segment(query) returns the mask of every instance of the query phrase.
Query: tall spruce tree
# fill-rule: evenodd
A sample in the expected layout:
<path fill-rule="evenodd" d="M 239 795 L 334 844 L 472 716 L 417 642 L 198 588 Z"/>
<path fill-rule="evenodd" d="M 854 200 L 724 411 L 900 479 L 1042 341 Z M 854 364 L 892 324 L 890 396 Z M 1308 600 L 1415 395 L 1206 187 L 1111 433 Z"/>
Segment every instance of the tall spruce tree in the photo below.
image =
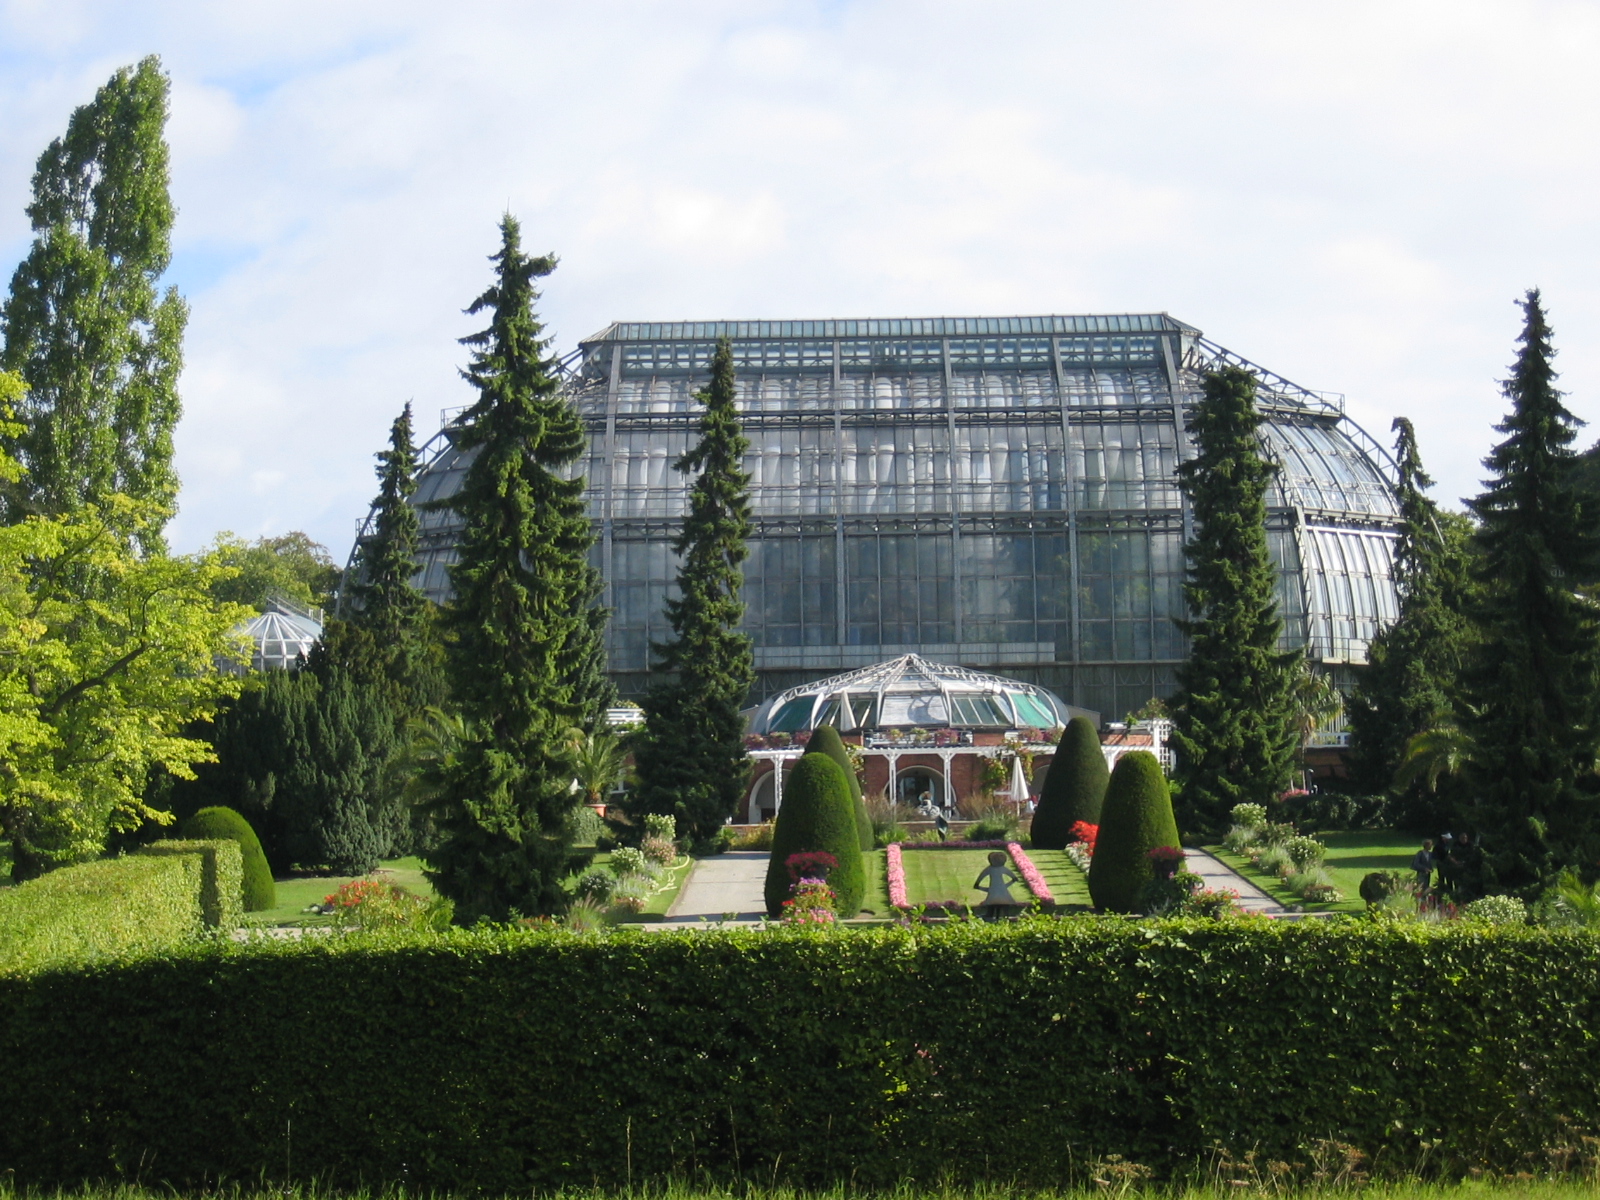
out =
<path fill-rule="evenodd" d="M 1373 794 L 1391 791 L 1409 740 L 1448 714 L 1465 644 L 1466 620 L 1452 601 L 1452 551 L 1445 538 L 1442 515 L 1425 493 L 1433 482 L 1423 469 L 1411 421 L 1394 419 L 1401 528 L 1396 547 L 1393 576 L 1400 604 L 1395 624 L 1377 634 L 1369 645 L 1367 665 L 1357 672 L 1356 686 L 1345 707 L 1351 731 L 1351 776 L 1356 785 Z M 1436 795 L 1419 780 L 1399 790 L 1400 812 L 1409 825 L 1431 826 L 1440 815 Z"/>
<path fill-rule="evenodd" d="M 424 594 L 412 584 L 420 535 L 418 515 L 411 501 L 416 489 L 417 454 L 413 439 L 411 406 L 409 402 L 391 427 L 389 447 L 377 455 L 379 488 L 370 529 L 358 546 L 348 585 L 348 602 L 340 606 L 349 625 L 365 633 L 386 677 L 394 687 L 402 721 L 427 706 L 442 702 L 444 687 L 432 606 Z"/>
<path fill-rule="evenodd" d="M 685 523 L 673 547 L 682 558 L 678 576 L 679 597 L 666 602 L 673 639 L 656 647 L 658 671 L 675 673 L 673 682 L 653 688 L 644 699 L 645 729 L 634 745 L 639 784 L 632 805 L 639 811 L 676 815 L 679 827 L 698 840 L 711 836 L 735 810 L 747 787 L 749 771 L 740 712 L 755 675 L 750 639 L 736 630 L 745 612 L 741 594 L 750 525 L 749 475 L 741 466 L 749 444 L 741 430 L 735 402 L 735 376 L 730 342 L 723 338 L 716 347 L 709 386 L 696 395 L 704 405 L 699 442 L 673 465 L 682 473 L 696 472 Z"/>
<path fill-rule="evenodd" d="M 1190 618 L 1179 623 L 1192 642 L 1188 660 L 1179 668 L 1174 738 L 1178 751 L 1178 822 L 1187 831 L 1213 833 L 1225 830 L 1234 804 L 1264 803 L 1283 791 L 1290 781 L 1299 744 L 1294 692 L 1300 652 L 1278 649 L 1282 627 L 1275 596 L 1275 574 L 1266 539 L 1266 493 L 1274 468 L 1263 458 L 1256 434 L 1261 419 L 1255 405 L 1256 379 L 1245 369 L 1227 367 L 1206 375 L 1202 400 L 1191 410 L 1189 423 L 1197 455 L 1179 467 L 1180 486 L 1192 507 L 1196 533 L 1185 549 L 1188 566 L 1184 591 Z"/>
<path fill-rule="evenodd" d="M 587 555 L 593 539 L 582 498 L 584 480 L 566 471 L 586 448 L 583 425 L 563 394 L 534 310 L 534 281 L 555 269 L 553 256 L 529 257 L 522 249 L 518 222 L 505 216 L 494 282 L 467 311 L 490 313 L 489 328 L 462 340 L 473 352 L 464 376 L 480 395 L 455 432 L 456 445 L 474 455 L 459 492 L 447 502 L 465 522 L 457 562 L 451 569 L 454 598 L 444 614 L 450 687 L 470 731 L 448 768 L 429 810 L 441 840 L 427 856 L 435 888 L 454 901 L 462 921 L 558 911 L 567 902 L 561 883 L 569 858 L 568 814 L 583 798 L 575 788 L 571 729 L 584 721 L 582 672 L 596 661 L 591 648 L 600 628 L 586 607 L 597 590 Z"/>
<path fill-rule="evenodd" d="M 1562 404 L 1552 363 L 1555 351 L 1538 290 L 1530 290 L 1521 303 L 1525 319 L 1518 356 L 1503 390 L 1512 410 L 1496 429 L 1507 436 L 1484 462 L 1493 474 L 1470 507 L 1480 521 L 1479 601 L 1473 614 L 1481 637 L 1464 675 L 1460 722 L 1473 747 L 1467 770 L 1477 802 L 1471 815 L 1478 826 L 1490 884 L 1531 896 L 1569 865 L 1592 874 L 1600 857 L 1600 805 L 1594 769 L 1600 741 L 1600 628 L 1594 604 L 1577 593 L 1578 584 L 1596 578 L 1600 555 L 1600 524 L 1595 511 L 1581 503 L 1574 488 L 1572 442 L 1579 422 Z"/>
<path fill-rule="evenodd" d="M 177 387 L 187 307 L 174 288 L 158 288 L 169 261 L 174 209 L 168 191 L 168 151 L 164 138 L 169 86 L 156 57 L 118 71 L 90 103 L 72 113 L 65 136 L 52 142 L 38 161 L 28 213 L 36 237 L 28 256 L 16 269 L 4 309 L 4 365 L 22 375 L 30 390 L 18 415 L 25 426 L 12 448 L 27 470 L 5 506 L 12 521 L 29 512 L 63 513 L 118 492 L 155 503 L 170 516 L 177 489 L 171 438 L 181 410 Z M 147 549 L 161 546 L 161 520 L 153 518 L 139 537 Z"/>

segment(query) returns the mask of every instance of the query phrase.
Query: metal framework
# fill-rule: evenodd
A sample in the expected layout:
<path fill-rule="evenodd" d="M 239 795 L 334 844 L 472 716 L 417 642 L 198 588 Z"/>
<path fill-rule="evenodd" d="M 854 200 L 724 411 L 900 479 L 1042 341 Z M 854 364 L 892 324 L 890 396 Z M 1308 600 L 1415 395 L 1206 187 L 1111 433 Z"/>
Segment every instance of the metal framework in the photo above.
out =
<path fill-rule="evenodd" d="M 1170 691 L 1186 646 L 1172 619 L 1182 615 L 1183 545 L 1193 526 L 1176 484 L 1177 464 L 1192 453 L 1185 418 L 1205 370 L 1225 361 L 1251 368 L 1261 382 L 1263 448 L 1279 465 L 1268 521 L 1289 645 L 1305 645 L 1325 663 L 1362 662 L 1368 638 L 1396 613 L 1390 573 L 1397 516 L 1389 457 L 1342 412 L 1342 400 L 1297 385 L 1205 340 L 1197 329 L 1164 314 L 893 320 L 615 324 L 581 343 L 566 383 L 589 429 L 588 498 L 597 529 L 596 563 L 606 578 L 611 666 L 624 694 L 637 694 L 647 680 L 650 642 L 666 636 L 662 607 L 677 570 L 669 545 L 684 509 L 688 481 L 670 465 L 690 443 L 716 337 L 732 338 L 757 523 L 746 570 L 747 628 L 755 642 L 760 699 L 813 679 L 915 653 L 1036 683 L 1083 707 L 1116 716 Z M 419 585 L 442 600 L 457 533 L 452 512 L 424 509 Z M 465 465 L 445 429 L 428 444 L 418 505 L 453 495 Z"/>

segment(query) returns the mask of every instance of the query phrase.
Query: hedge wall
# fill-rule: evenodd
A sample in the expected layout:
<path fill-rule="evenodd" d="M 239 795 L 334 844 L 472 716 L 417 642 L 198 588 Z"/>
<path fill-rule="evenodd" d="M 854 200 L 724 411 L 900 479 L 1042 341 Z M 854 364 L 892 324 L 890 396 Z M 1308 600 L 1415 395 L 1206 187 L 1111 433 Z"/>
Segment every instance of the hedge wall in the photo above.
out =
<path fill-rule="evenodd" d="M 125 965 L 0 979 L 0 1048 L 9 1094 L 28 1098 L 0 1122 L 0 1169 L 39 1187 L 131 1176 L 183 1186 L 292 1178 L 328 1186 L 510 1191 L 638 1184 L 672 1175 L 807 1184 L 986 1178 L 1053 1186 L 1092 1156 L 1117 1153 L 1166 1173 L 1209 1160 L 1217 1148 L 1295 1161 L 1319 1138 L 1351 1143 L 1393 1167 L 1524 1167 L 1600 1131 L 1600 938 L 1580 932 L 1246 922 L 1209 924 L 1070 919 L 915 930 L 749 931 L 591 935 L 463 931 L 430 941 L 357 937 L 241 947 L 212 943 Z"/>
<path fill-rule="evenodd" d="M 243 852 L 240 844 L 230 839 L 169 840 L 152 843 L 140 848 L 137 854 L 153 856 L 196 855 L 201 863 L 199 894 L 203 924 L 210 929 L 230 931 L 240 926 L 243 910 Z"/>
<path fill-rule="evenodd" d="M 188 853 L 173 857 L 140 856 L 103 860 L 62 868 L 13 888 L 0 890 L 0 973 L 32 970 L 95 958 L 171 946 L 193 937 L 202 927 L 202 860 L 199 854 Z"/>

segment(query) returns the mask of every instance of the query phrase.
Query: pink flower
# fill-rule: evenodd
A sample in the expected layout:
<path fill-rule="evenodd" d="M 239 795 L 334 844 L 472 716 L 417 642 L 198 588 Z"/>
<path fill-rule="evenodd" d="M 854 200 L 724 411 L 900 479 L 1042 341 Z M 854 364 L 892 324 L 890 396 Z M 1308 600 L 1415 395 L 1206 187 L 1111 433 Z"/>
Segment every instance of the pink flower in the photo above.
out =
<path fill-rule="evenodd" d="M 890 902 L 893 908 L 908 908 L 905 874 L 900 843 L 890 843 L 886 849 L 886 876 Z"/>
<path fill-rule="evenodd" d="M 1035 897 L 1043 903 L 1053 903 L 1053 897 L 1042 875 L 1020 845 L 1014 842 L 1008 842 L 1006 848 L 1024 882 Z"/>

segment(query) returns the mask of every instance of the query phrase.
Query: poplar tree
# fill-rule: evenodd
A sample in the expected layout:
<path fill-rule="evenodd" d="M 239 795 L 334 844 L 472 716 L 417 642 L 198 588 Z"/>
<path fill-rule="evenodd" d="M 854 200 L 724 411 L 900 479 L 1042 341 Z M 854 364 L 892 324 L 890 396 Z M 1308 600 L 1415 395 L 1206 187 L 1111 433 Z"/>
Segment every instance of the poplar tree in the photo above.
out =
<path fill-rule="evenodd" d="M 1525 319 L 1518 356 L 1503 390 L 1512 410 L 1496 429 L 1507 436 L 1484 462 L 1493 474 L 1470 507 L 1481 522 L 1477 582 L 1482 590 L 1473 615 L 1481 636 L 1466 671 L 1459 720 L 1473 747 L 1466 771 L 1478 801 L 1472 814 L 1482 836 L 1489 884 L 1531 896 L 1569 866 L 1592 873 L 1600 851 L 1595 765 L 1600 745 L 1600 628 L 1593 603 L 1579 594 L 1578 586 L 1595 577 L 1600 558 L 1600 529 L 1594 509 L 1581 502 L 1573 484 L 1575 417 L 1566 409 L 1555 386 L 1552 335 L 1536 288 L 1521 303 Z"/>
<path fill-rule="evenodd" d="M 519 223 L 508 215 L 502 221 L 495 282 L 466 311 L 490 314 L 489 327 L 462 340 L 473 352 L 464 376 L 480 394 L 454 433 L 457 446 L 474 455 L 459 492 L 447 502 L 464 520 L 458 560 L 450 569 L 454 598 L 445 611 L 448 681 L 469 730 L 429 807 L 441 841 L 427 856 L 436 889 L 454 901 L 461 921 L 557 911 L 567 902 L 561 885 L 569 854 L 568 814 L 583 798 L 573 785 L 575 770 L 572 729 L 584 719 L 579 669 L 591 664 L 599 625 L 585 608 L 597 585 L 587 557 L 593 538 L 582 498 L 584 480 L 569 471 L 585 450 L 585 435 L 577 413 L 560 391 L 555 366 L 534 311 L 534 280 L 552 273 L 553 256 L 531 257 L 522 251 Z"/>
<path fill-rule="evenodd" d="M 1393 573 L 1399 604 L 1396 622 L 1370 641 L 1367 664 L 1358 670 L 1356 686 L 1346 706 L 1351 733 L 1351 770 L 1355 783 L 1373 794 L 1392 790 L 1409 739 L 1433 726 L 1451 710 L 1453 687 L 1460 670 L 1466 630 L 1465 617 L 1452 602 L 1452 552 L 1444 537 L 1443 516 L 1425 492 L 1434 483 L 1423 468 L 1412 423 L 1404 417 L 1395 419 L 1400 535 L 1396 544 Z M 1411 825 L 1439 816 L 1432 792 L 1419 781 L 1402 789 L 1403 815 Z"/>
<path fill-rule="evenodd" d="M 174 506 L 178 483 L 172 467 L 173 431 L 181 412 L 177 388 L 187 307 L 173 287 L 161 292 L 158 281 L 168 266 L 174 210 L 169 193 L 168 149 L 164 139 L 169 83 L 154 56 L 118 71 L 89 104 L 74 110 L 65 136 L 52 142 L 37 162 L 28 214 L 35 236 L 28 256 L 16 269 L 3 310 L 5 366 L 21 375 L 30 390 L 18 414 L 24 428 L 10 447 L 27 472 L 5 505 L 12 522 L 31 512 L 60 514 L 118 492 L 158 506 L 138 538 L 148 549 L 161 546 L 161 529 Z"/>
<path fill-rule="evenodd" d="M 1299 742 L 1294 690 L 1300 652 L 1278 649 L 1282 626 L 1275 595 L 1275 573 L 1266 538 L 1266 493 L 1274 468 L 1263 458 L 1256 434 L 1261 420 L 1255 405 L 1256 380 L 1246 369 L 1227 367 L 1204 377 L 1202 398 L 1188 416 L 1197 455 L 1179 467 L 1179 484 L 1192 507 L 1196 534 L 1185 547 L 1187 570 L 1184 592 L 1190 619 L 1178 622 L 1191 641 L 1190 657 L 1178 670 L 1174 739 L 1178 752 L 1178 823 L 1191 832 L 1217 833 L 1226 828 L 1233 805 L 1268 802 L 1288 787 Z"/>
<path fill-rule="evenodd" d="M 738 421 L 731 344 L 722 338 L 714 352 L 710 384 L 695 396 L 704 406 L 698 443 L 673 464 L 680 473 L 698 472 L 690 491 L 688 514 L 673 549 L 680 557 L 678 597 L 665 603 L 673 638 L 656 646 L 656 670 L 674 674 L 673 682 L 652 688 L 644 700 L 645 728 L 634 744 L 638 784 L 631 806 L 637 811 L 675 815 L 679 827 L 699 841 L 711 837 L 735 810 L 748 785 L 749 765 L 743 742 L 744 723 L 740 713 L 755 676 L 750 638 L 737 630 L 745 612 L 741 592 L 751 530 L 749 476 L 741 467 L 749 446 Z"/>

